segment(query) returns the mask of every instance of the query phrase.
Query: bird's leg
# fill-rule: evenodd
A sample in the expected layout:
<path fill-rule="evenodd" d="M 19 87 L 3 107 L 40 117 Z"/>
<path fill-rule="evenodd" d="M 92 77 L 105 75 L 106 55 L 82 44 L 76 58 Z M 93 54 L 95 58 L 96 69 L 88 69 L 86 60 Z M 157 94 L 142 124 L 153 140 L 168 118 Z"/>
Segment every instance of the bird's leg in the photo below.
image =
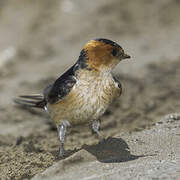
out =
<path fill-rule="evenodd" d="M 104 141 L 104 137 L 103 136 L 100 132 L 100 120 L 93 120 L 92 123 L 92 128 L 93 132 L 95 132 L 98 136 L 100 142 Z"/>
<path fill-rule="evenodd" d="M 60 145 L 59 154 L 60 157 L 63 157 L 65 152 L 64 151 L 64 144 L 66 136 L 67 128 L 67 127 L 71 126 L 70 125 L 69 121 L 65 120 L 67 121 L 62 121 L 62 122 L 58 127 L 58 133 L 60 141 Z"/>

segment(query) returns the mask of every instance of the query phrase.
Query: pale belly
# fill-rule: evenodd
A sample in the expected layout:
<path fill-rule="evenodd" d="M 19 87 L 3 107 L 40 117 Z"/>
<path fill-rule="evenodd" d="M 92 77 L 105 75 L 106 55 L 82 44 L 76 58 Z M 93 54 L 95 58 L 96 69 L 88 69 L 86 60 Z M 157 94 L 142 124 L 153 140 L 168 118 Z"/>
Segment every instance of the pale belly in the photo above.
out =
<path fill-rule="evenodd" d="M 64 99 L 55 104 L 48 105 L 48 109 L 54 122 L 58 125 L 59 124 L 64 120 L 68 120 L 71 124 L 71 125 L 88 123 L 90 119 L 91 120 L 94 120 L 100 118 L 106 110 L 114 98 L 120 95 L 119 92 L 119 88 L 118 90 L 112 82 L 111 84 L 107 84 L 107 86 L 105 86 L 94 84 L 94 86 L 81 85 L 77 85 Z"/>
<path fill-rule="evenodd" d="M 75 95 L 76 99 L 72 98 L 68 98 L 59 103 L 51 105 L 48 105 L 48 109 L 50 113 L 52 118 L 55 122 L 57 124 L 58 124 L 63 120 L 67 120 L 72 124 L 82 124 L 88 122 L 88 120 L 98 119 L 99 117 L 103 115 L 110 103 L 110 100 L 109 102 L 105 102 L 99 98 L 90 96 L 82 97 L 76 96 Z"/>

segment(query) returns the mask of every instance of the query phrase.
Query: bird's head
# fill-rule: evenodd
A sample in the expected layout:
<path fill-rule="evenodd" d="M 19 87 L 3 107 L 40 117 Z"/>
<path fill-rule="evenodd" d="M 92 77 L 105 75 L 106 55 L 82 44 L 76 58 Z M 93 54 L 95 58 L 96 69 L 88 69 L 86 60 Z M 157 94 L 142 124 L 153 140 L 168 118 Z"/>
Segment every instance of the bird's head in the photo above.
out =
<path fill-rule="evenodd" d="M 114 42 L 110 40 L 106 39 L 97 39 L 89 41 L 87 44 L 86 44 L 81 52 L 79 59 L 79 62 L 88 68 L 93 70 L 100 71 L 111 71 L 121 60 L 130 58 L 130 56 L 124 53 L 124 51 L 121 46 Z"/>

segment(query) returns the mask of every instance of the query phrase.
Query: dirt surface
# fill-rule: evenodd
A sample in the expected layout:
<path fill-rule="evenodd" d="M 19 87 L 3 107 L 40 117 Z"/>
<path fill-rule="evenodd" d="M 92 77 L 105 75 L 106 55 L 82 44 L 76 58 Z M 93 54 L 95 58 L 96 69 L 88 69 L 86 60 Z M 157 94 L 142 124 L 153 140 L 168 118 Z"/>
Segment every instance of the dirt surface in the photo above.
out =
<path fill-rule="evenodd" d="M 68 180 L 73 179 L 84 179 L 82 180 L 91 179 L 96 180 L 101 179 L 105 180 L 112 179 L 159 179 L 169 179 L 178 180 L 180 175 L 180 158 L 179 154 L 180 144 L 178 143 L 180 139 L 179 134 L 179 126 L 180 114 L 173 114 L 165 117 L 160 121 L 155 126 L 150 129 L 139 132 L 135 132 L 131 134 L 126 133 L 126 134 L 109 138 L 103 143 L 100 143 L 93 146 L 89 146 L 85 145 L 80 151 L 66 159 L 58 162 L 44 172 L 35 176 L 33 180 L 51 179 L 51 178 L 55 180 L 60 179 L 64 179 Z"/>
<path fill-rule="evenodd" d="M 179 135 L 180 125 L 179 121 L 180 115 L 168 116 L 168 114 L 179 113 L 180 105 L 180 53 L 179 49 L 180 45 L 179 1 L 175 0 L 152 1 L 146 0 L 120 0 L 113 0 L 109 2 L 102 0 L 95 2 L 80 0 L 76 2 L 69 0 L 54 0 L 53 3 L 49 0 L 36 1 L 2 0 L 0 4 L 0 33 L 1 37 L 0 46 L 0 179 L 73 179 L 125 179 L 174 179 L 178 179 L 180 170 L 180 152 Z M 96 138 L 87 127 L 74 127 L 68 133 L 66 147 L 68 151 L 66 159 L 57 159 L 59 144 L 56 130 L 45 112 L 33 109 L 22 109 L 14 105 L 13 100 L 18 94 L 39 93 L 45 86 L 56 78 L 78 59 L 80 50 L 87 40 L 99 37 L 109 38 L 116 41 L 132 56 L 132 60 L 122 62 L 114 72 L 123 85 L 123 95 L 112 104 L 102 118 L 102 132 L 108 139 L 100 145 Z"/>

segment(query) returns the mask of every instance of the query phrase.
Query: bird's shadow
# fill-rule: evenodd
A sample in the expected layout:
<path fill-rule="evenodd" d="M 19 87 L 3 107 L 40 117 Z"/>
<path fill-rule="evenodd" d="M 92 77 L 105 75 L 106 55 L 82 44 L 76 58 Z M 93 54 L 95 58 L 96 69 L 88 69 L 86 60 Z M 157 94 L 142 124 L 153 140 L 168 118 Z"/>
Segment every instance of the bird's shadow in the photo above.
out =
<path fill-rule="evenodd" d="M 121 138 L 116 138 L 110 137 L 108 138 L 102 142 L 99 143 L 95 145 L 83 145 L 82 149 L 84 149 L 86 150 L 97 158 L 98 161 L 105 163 L 116 163 L 129 161 L 134 160 L 140 157 L 142 157 L 145 155 L 141 155 L 139 156 L 131 154 L 130 150 L 127 143 Z"/>
<path fill-rule="evenodd" d="M 91 145 L 84 145 L 79 149 L 70 150 L 66 151 L 66 155 L 62 158 L 58 158 L 57 153 L 56 151 L 56 158 L 57 160 L 61 160 L 66 158 L 77 152 L 82 149 L 86 150 L 87 151 L 97 158 L 98 161 L 104 163 L 117 163 L 129 161 L 137 159 L 140 157 L 144 157 L 144 155 L 135 155 L 131 154 L 130 150 L 127 143 L 121 138 L 116 138 L 110 137 L 101 142 L 97 143 L 99 144 Z"/>

